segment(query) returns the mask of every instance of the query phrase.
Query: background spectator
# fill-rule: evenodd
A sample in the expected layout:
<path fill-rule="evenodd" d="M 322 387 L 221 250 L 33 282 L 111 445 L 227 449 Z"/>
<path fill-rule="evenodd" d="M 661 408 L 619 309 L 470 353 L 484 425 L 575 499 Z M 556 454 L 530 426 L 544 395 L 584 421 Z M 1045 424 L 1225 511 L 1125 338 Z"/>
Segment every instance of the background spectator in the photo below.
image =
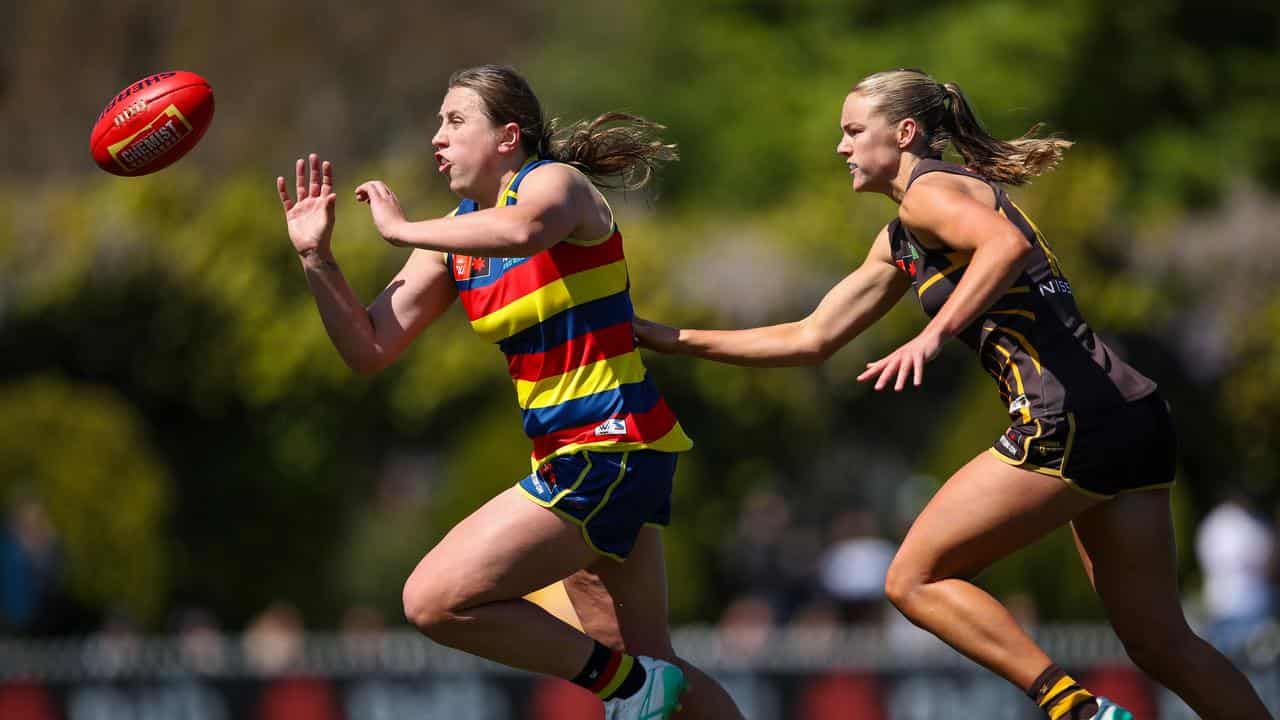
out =
<path fill-rule="evenodd" d="M 1275 568 L 1277 552 L 1275 529 L 1256 511 L 1251 501 L 1244 495 L 1233 495 L 1212 509 L 1197 529 L 1195 542 L 1196 554 L 1204 576 L 1203 589 L 1204 606 L 1208 616 L 1207 639 L 1226 654 L 1239 654 L 1253 632 L 1272 617 L 1276 601 Z"/>

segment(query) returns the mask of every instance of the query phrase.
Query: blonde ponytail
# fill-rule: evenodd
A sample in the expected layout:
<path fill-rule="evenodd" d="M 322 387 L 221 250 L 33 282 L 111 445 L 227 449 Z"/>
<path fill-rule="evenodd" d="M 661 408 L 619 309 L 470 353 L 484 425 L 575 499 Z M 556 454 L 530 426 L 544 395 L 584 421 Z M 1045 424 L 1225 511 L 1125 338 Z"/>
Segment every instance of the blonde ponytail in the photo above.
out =
<path fill-rule="evenodd" d="M 910 116 L 920 124 L 931 153 L 939 158 L 950 143 L 964 159 L 965 166 L 993 181 L 1011 185 L 1025 184 L 1033 177 L 1049 171 L 1056 165 L 1072 142 L 1053 136 L 1042 138 L 1034 137 L 1043 125 L 1037 124 L 1021 137 L 1008 141 L 995 138 L 983 127 L 956 83 L 940 84 L 922 70 L 900 69 L 877 73 L 867 77 L 854 86 L 851 92 L 876 100 L 879 111 L 893 124 Z"/>

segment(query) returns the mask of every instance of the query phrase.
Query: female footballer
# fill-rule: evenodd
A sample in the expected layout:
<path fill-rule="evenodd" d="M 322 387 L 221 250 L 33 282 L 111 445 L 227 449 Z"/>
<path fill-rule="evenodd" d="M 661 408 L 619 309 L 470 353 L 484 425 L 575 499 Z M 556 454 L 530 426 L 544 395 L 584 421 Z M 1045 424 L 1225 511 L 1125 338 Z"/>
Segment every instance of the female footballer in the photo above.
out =
<path fill-rule="evenodd" d="M 439 128 L 432 139 L 435 163 L 461 201 L 449 217 L 408 222 L 395 195 L 382 181 L 369 181 L 356 188 L 356 199 L 368 204 L 378 232 L 393 245 L 413 248 L 403 268 L 367 308 L 345 282 L 330 246 L 335 204 L 331 166 L 314 155 L 296 164 L 296 199 L 289 196 L 283 177 L 276 179 L 289 233 L 329 336 L 346 363 L 360 373 L 374 373 L 394 361 L 417 335 L 459 297 L 476 333 L 505 352 L 532 450 L 534 472 L 459 523 L 422 559 L 405 584 L 403 598 L 407 619 L 434 641 L 507 665 L 572 680 L 601 697 L 609 719 L 669 718 L 683 701 L 682 717 L 735 718 L 741 715 L 721 686 L 674 655 L 667 626 L 666 577 L 659 527 L 669 522 L 672 481 L 677 455 L 692 444 L 647 374 L 636 344 L 622 238 L 608 203 L 594 184 L 614 179 L 631 188 L 642 186 L 662 162 L 674 157 L 674 148 L 651 137 L 658 127 L 636 117 L 613 113 L 555 135 L 527 81 L 509 67 L 481 66 L 453 74 L 439 112 Z M 587 635 L 521 598 L 562 578 Z"/>
<path fill-rule="evenodd" d="M 1271 717 L 1244 676 L 1188 627 L 1180 606 L 1175 569 L 1169 486 L 1173 483 L 1175 439 L 1170 414 L 1152 382 L 1120 359 L 1086 324 L 1057 259 L 1032 221 L 1008 197 L 1001 185 L 1016 185 L 1052 168 L 1070 142 L 1026 136 L 1006 143 L 985 132 L 956 84 L 941 84 L 916 69 L 872 74 L 854 86 L 843 103 L 837 151 L 847 162 L 854 192 L 883 193 L 899 204 L 898 216 L 877 235 L 864 262 L 830 291 L 809 316 L 797 322 L 738 331 L 680 330 L 636 319 L 642 346 L 742 365 L 777 366 L 820 362 L 873 324 L 912 287 L 931 319 L 920 334 L 891 354 L 870 364 L 858 378 L 880 389 L 921 385 L 924 367 L 953 336 L 974 350 L 1007 406 L 1012 424 L 993 444 L 948 478 L 911 527 L 889 570 L 885 593 L 907 618 L 1028 693 L 1052 720 L 1121 720 L 1132 714 L 1081 687 L 1039 648 L 998 601 L 969 580 L 989 564 L 1070 522 L 1084 567 L 1129 655 L 1140 668 L 1179 695 L 1205 719 L 1221 720 Z M 948 143 L 963 157 L 964 166 L 941 161 Z"/>

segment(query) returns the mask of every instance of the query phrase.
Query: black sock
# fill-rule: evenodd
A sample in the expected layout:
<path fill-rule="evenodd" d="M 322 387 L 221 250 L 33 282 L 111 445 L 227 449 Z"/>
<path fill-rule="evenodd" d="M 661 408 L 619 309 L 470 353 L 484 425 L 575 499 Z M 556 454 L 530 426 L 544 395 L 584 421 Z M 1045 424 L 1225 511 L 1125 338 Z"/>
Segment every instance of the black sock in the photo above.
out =
<path fill-rule="evenodd" d="M 624 653 L 613 651 L 596 641 L 591 655 L 583 669 L 572 681 L 591 691 L 605 701 L 618 697 L 629 697 L 642 687 L 646 678 L 646 673 L 643 667 L 634 657 Z"/>

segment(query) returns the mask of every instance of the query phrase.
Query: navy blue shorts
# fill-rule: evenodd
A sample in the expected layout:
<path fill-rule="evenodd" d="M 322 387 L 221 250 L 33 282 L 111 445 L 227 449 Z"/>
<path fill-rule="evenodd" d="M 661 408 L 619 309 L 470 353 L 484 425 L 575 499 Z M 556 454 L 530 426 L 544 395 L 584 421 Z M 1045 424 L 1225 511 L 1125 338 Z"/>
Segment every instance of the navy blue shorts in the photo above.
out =
<path fill-rule="evenodd" d="M 665 526 L 670 522 L 672 485 L 678 454 L 647 450 L 618 452 L 585 451 L 554 458 L 517 484 L 534 502 L 550 509 L 582 527 L 584 539 L 596 552 L 620 561 L 625 559 L 634 546 L 639 532 L 645 524 Z"/>

